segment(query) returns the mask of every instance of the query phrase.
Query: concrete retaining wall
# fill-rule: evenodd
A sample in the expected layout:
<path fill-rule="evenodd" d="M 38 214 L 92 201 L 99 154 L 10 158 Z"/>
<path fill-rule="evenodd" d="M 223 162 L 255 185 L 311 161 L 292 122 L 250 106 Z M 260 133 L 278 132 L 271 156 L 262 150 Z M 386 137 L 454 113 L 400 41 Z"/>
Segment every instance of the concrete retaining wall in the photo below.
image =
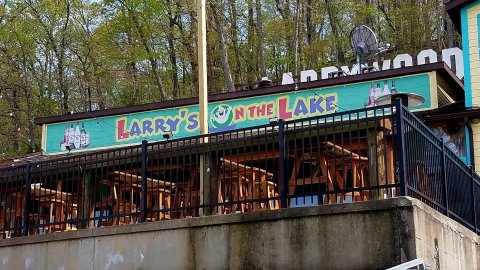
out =
<path fill-rule="evenodd" d="M 437 213 L 418 201 L 408 198 L 397 198 L 388 200 L 251 213 L 178 220 L 67 232 L 48 235 L 0 240 L 0 269 L 193 269 L 383 269 L 422 256 L 433 269 L 438 262 L 442 269 L 479 269 L 480 248 L 478 236 L 455 222 Z M 435 253 L 435 238 L 439 251 Z"/>

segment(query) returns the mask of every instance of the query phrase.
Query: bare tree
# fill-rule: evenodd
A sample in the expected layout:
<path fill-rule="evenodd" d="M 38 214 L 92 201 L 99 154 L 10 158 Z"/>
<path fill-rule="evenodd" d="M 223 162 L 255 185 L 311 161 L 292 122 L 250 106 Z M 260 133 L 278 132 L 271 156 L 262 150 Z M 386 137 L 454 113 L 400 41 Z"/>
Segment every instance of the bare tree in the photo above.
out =
<path fill-rule="evenodd" d="M 217 5 L 214 1 L 216 0 L 209 0 L 209 3 L 212 10 L 212 14 L 214 18 L 217 33 L 220 44 L 221 53 L 220 53 L 223 70 L 224 77 L 226 84 L 228 92 L 234 92 L 235 88 L 232 77 L 231 72 L 230 66 L 228 60 L 228 55 L 226 42 L 224 36 L 223 27 L 221 19 L 218 14 Z"/>
<path fill-rule="evenodd" d="M 264 50 L 264 41 L 263 26 L 262 9 L 261 2 L 260 0 L 256 0 L 256 13 L 257 29 L 258 47 L 259 69 L 260 75 L 263 77 L 267 75 L 266 72 L 266 68 Z"/>

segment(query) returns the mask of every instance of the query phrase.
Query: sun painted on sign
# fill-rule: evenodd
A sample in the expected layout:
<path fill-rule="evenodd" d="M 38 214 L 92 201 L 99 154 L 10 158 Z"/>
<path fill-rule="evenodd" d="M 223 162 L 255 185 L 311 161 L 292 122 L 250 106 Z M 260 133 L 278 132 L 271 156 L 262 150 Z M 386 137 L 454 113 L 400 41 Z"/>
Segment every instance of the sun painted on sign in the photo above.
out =
<path fill-rule="evenodd" d="M 331 114 L 338 111 L 358 109 L 368 105 L 365 100 L 371 91 L 371 85 L 378 85 L 385 81 L 374 81 L 319 89 L 306 90 L 260 96 L 210 103 L 208 107 L 208 115 L 209 133 L 213 133 L 251 127 L 270 123 L 269 119 L 275 117 L 286 120 L 292 120 Z M 199 111 L 197 104 L 183 107 L 164 109 L 98 118 L 81 120 L 81 130 L 89 130 L 88 144 L 80 142 L 79 147 L 68 147 L 73 150 L 86 149 L 92 149 L 140 143 L 144 139 L 151 141 L 163 140 L 163 134 L 168 133 L 173 134 L 173 139 L 191 136 L 199 135 Z M 430 86 L 428 74 L 395 78 L 395 86 L 402 89 L 409 89 L 425 98 L 427 102 L 419 108 L 430 107 Z M 57 123 L 47 125 L 46 132 L 46 153 L 57 153 L 66 151 L 65 145 L 69 143 L 66 129 L 67 123 Z M 72 125 L 68 124 L 68 133 Z M 412 85 L 417 86 L 412 89 Z M 64 144 L 59 145 L 59 141 Z"/>

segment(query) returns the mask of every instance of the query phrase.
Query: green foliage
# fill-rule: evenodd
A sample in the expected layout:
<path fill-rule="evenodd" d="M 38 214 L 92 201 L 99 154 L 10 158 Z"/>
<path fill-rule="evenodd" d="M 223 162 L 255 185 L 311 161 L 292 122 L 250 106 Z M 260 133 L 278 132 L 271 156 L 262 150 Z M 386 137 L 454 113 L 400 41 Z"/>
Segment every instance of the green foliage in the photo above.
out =
<path fill-rule="evenodd" d="M 0 3 L 0 126 L 0 158 L 40 150 L 40 128 L 33 125 L 32 120 L 37 117 L 154 102 L 175 97 L 183 98 L 197 95 L 196 14 L 195 0 L 64 0 L 19 1 L 4 1 Z M 350 29 L 359 24 L 369 24 L 384 42 L 393 44 L 396 52 L 416 53 L 425 48 L 441 49 L 447 47 L 449 36 L 445 28 L 446 15 L 441 1 L 355 0 L 304 0 L 300 1 L 274 0 L 257 1 L 253 0 L 216 0 L 217 13 L 221 14 L 230 68 L 235 85 L 245 86 L 255 82 L 260 76 L 260 63 L 264 60 L 269 78 L 280 78 L 283 72 L 294 72 L 300 69 L 319 69 L 324 66 L 350 64 L 355 60 L 348 41 Z M 209 92 L 216 93 L 226 91 L 221 56 L 221 47 L 209 7 L 207 27 Z M 454 43 L 458 45 L 458 37 L 456 33 Z M 261 17 L 256 13 L 261 9 Z"/>

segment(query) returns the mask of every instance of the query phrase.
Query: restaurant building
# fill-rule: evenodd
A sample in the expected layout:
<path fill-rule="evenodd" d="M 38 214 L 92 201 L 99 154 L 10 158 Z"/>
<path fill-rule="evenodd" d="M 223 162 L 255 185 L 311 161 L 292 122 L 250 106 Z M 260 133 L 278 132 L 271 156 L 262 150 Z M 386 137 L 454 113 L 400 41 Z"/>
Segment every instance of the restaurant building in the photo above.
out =
<path fill-rule="evenodd" d="M 448 6 L 455 23 L 462 26 L 463 49 L 451 48 L 438 53 L 431 50 L 422 51 L 416 56 L 402 54 L 391 60 L 376 63 L 363 74 L 351 74 L 349 67 L 329 67 L 318 71 L 303 71 L 297 81 L 287 77 L 271 85 L 263 83 L 250 90 L 209 96 L 208 115 L 209 135 L 199 135 L 198 97 L 74 114 L 37 118 L 34 123 L 42 127 L 42 152 L 0 162 L 0 235 L 3 239 L 126 224 L 263 211 L 317 205 L 328 205 L 384 200 L 407 196 L 418 200 L 476 234 L 480 233 L 480 143 L 480 77 L 478 45 L 478 16 L 480 12 L 480 1 L 454 1 Z M 395 262 L 406 261 L 402 256 L 396 256 Z"/>

